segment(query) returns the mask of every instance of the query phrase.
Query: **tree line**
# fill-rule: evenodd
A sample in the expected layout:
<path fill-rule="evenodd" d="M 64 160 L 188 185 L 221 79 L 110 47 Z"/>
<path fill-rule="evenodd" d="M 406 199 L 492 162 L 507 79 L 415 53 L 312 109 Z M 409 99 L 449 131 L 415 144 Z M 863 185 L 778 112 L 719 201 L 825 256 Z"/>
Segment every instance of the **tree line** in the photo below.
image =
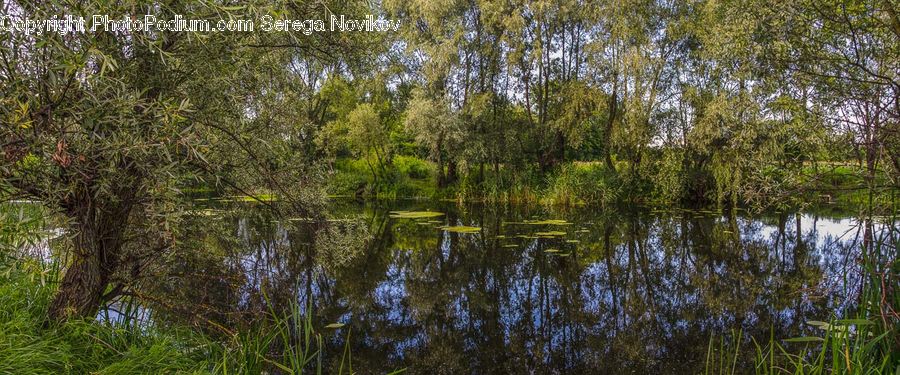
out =
<path fill-rule="evenodd" d="M 404 20 L 402 32 L 384 40 L 376 54 L 380 62 L 361 71 L 338 66 L 321 68 L 322 90 L 310 99 L 318 112 L 310 120 L 326 155 L 353 156 L 368 160 L 376 183 L 396 153 L 426 156 L 437 164 L 439 187 L 452 183 L 460 173 L 472 173 L 476 181 L 486 180 L 484 169 L 493 170 L 493 184 L 503 172 L 514 180 L 518 172 L 536 169 L 540 175 L 572 160 L 596 162 L 621 183 L 647 187 L 671 201 L 753 201 L 784 192 L 806 168 L 824 162 L 859 161 L 871 186 L 881 173 L 895 187 L 900 166 L 900 144 L 898 136 L 900 31 L 896 4 L 889 1 L 570 1 L 458 1 L 435 7 L 421 2 L 384 1 L 386 15 Z"/>

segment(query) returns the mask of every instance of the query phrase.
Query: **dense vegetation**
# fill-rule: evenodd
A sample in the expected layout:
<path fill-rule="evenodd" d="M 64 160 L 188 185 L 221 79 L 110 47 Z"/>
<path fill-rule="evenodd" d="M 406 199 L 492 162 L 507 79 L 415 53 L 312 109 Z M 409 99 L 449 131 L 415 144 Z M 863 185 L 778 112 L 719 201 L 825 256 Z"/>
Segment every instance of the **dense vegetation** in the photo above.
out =
<path fill-rule="evenodd" d="M 848 173 L 860 179 L 847 184 L 838 181 L 839 190 L 897 187 L 899 143 L 897 133 L 898 91 L 898 22 L 892 5 L 887 2 L 808 1 L 614 2 L 542 1 L 523 4 L 473 0 L 438 8 L 403 2 L 384 2 L 387 13 L 408 20 L 403 33 L 383 53 L 389 63 L 361 72 L 334 72 L 323 76 L 321 92 L 311 98 L 318 141 L 336 161 L 339 176 L 333 194 L 411 195 L 508 201 L 536 199 L 562 203 L 636 201 L 715 203 L 794 204 L 834 193 L 827 189 Z M 451 187 L 451 191 L 437 192 L 409 183 L 427 175 L 438 188 Z"/>
<path fill-rule="evenodd" d="M 276 211 L 311 219 L 332 235 L 336 228 L 323 218 L 326 196 L 450 198 L 457 201 L 536 202 L 561 205 L 639 203 L 662 205 L 688 204 L 779 209 L 835 200 L 856 205 L 869 216 L 894 213 L 893 193 L 900 184 L 900 10 L 894 0 L 677 0 L 399 1 L 236 2 L 220 1 L 9 1 L 2 2 L 0 13 L 40 20 L 63 14 L 153 14 L 163 19 L 185 14 L 204 19 L 279 17 L 293 19 L 322 19 L 331 14 L 374 14 L 403 21 L 397 33 L 181 32 L 0 33 L 0 199 L 36 201 L 63 222 L 70 250 L 55 290 L 24 283 L 30 266 L 14 262 L 4 279 L 3 330 L 10 335 L 70 335 L 75 320 L 96 317 L 102 307 L 134 291 L 141 276 L 178 245 L 192 192 L 249 196 Z M 869 293 L 896 294 L 896 262 L 877 265 L 887 286 L 873 282 Z M 40 296 L 33 305 L 17 307 L 12 302 L 30 293 Z M 885 323 L 880 328 L 896 343 L 896 332 Z M 7 326 L 24 319 L 24 327 Z"/>

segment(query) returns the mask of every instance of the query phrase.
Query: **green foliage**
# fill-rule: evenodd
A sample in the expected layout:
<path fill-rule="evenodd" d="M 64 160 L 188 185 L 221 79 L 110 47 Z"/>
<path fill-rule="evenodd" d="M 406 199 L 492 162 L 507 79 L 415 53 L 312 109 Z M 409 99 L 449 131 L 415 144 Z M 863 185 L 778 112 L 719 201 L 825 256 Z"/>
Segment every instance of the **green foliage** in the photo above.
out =
<path fill-rule="evenodd" d="M 291 373 L 323 373 L 321 349 L 323 344 L 321 334 L 313 329 L 313 323 L 308 317 L 304 317 L 296 307 L 287 314 L 273 314 L 273 320 L 260 320 L 266 325 L 257 325 L 236 333 L 228 340 L 210 337 L 188 328 L 129 322 L 116 322 L 70 321 L 58 326 L 44 327 L 46 306 L 52 297 L 53 288 L 40 282 L 33 263 L 23 262 L 13 266 L 5 265 L 0 268 L 0 334 L 5 339 L 0 342 L 0 373 L 21 374 L 86 374 L 183 373 L 210 374 L 256 374 L 274 371 L 285 371 Z M 274 348 L 284 348 L 282 352 L 273 352 Z"/>
<path fill-rule="evenodd" d="M 148 329 L 111 325 L 103 325 L 86 321 L 72 321 L 56 327 L 44 328 L 46 307 L 52 297 L 53 287 L 42 282 L 40 266 L 31 261 L 24 261 L 13 265 L 6 263 L 0 267 L 0 335 L 5 338 L 0 343 L 0 372 L 20 374 L 94 373 L 109 374 L 150 373 L 182 373 L 205 372 L 212 366 L 208 361 L 211 343 L 194 333 L 174 331 L 163 333 L 152 327 Z"/>
<path fill-rule="evenodd" d="M 685 156 L 683 150 L 675 149 L 665 149 L 662 156 L 657 162 L 656 173 L 654 179 L 654 197 L 663 202 L 670 203 L 676 203 L 683 199 L 687 195 L 686 191 L 689 177 L 685 172 Z"/>
<path fill-rule="evenodd" d="M 48 313 L 59 319 L 94 315 L 107 281 L 129 284 L 135 269 L 129 260 L 158 257 L 158 249 L 170 246 L 185 204 L 178 188 L 198 182 L 232 194 L 263 190 L 277 195 L 299 213 L 318 214 L 324 201 L 319 164 L 309 134 L 313 115 L 299 111 L 308 92 L 301 90 L 303 79 L 290 68 L 307 57 L 318 62 L 339 60 L 342 48 L 353 44 L 354 38 L 336 40 L 298 37 L 297 33 L 154 31 L 119 33 L 106 32 L 46 33 L 31 35 L 19 30 L 2 34 L 0 53 L 5 61 L 0 80 L 0 173 L 4 197 L 35 200 L 69 218 L 77 255 L 67 273 L 69 279 Z M 160 2 L 147 0 L 127 3 L 49 1 L 38 4 L 18 1 L 3 2 L 3 14 L 13 12 L 30 19 L 52 19 L 58 15 L 105 14 L 115 18 L 139 12 L 167 19 L 186 14 L 215 23 L 221 19 L 258 19 L 276 14 L 280 17 L 302 19 L 326 6 L 351 14 L 368 10 L 363 2 L 278 5 L 257 1 L 231 7 L 218 1 L 186 1 Z M 317 57 L 298 52 L 306 47 L 319 51 Z"/>
<path fill-rule="evenodd" d="M 395 160 L 394 165 L 400 173 L 412 179 L 421 180 L 432 178 L 435 174 L 434 166 L 431 164 L 418 158 L 406 156 L 398 156 Z"/>
<path fill-rule="evenodd" d="M 53 296 L 57 271 L 28 258 L 14 261 L 7 259 L 0 261 L 0 338 L 0 373 L 21 374 L 86 374 L 182 373 L 213 374 L 254 374 L 275 371 L 322 373 L 321 353 L 323 344 L 321 334 L 313 329 L 313 322 L 295 306 L 286 314 L 271 312 L 271 316 L 244 330 L 225 337 L 207 336 L 194 329 L 151 321 L 139 321 L 124 317 L 105 321 L 73 320 L 58 325 L 48 324 L 45 312 Z M 33 243 L 37 238 L 27 236 L 27 232 L 19 232 L 16 237 Z M 5 250 L 10 237 L 3 237 L 2 242 Z"/>
<path fill-rule="evenodd" d="M 897 114 L 900 50 L 897 11 L 875 0 L 808 0 L 624 1 L 575 0 L 432 2 L 428 1 L 251 3 L 231 7 L 218 1 L 54 2 L 9 1 L 2 6 L 37 20 L 60 14 L 128 14 L 145 11 L 166 19 L 187 13 L 196 19 L 279 17 L 301 19 L 327 14 L 377 14 L 404 20 L 398 33 L 239 33 L 165 32 L 44 34 L 5 33 L 0 43 L 4 63 L 0 77 L 0 192 L 4 198 L 37 200 L 53 212 L 64 214 L 80 257 L 71 264 L 110 273 L 94 279 L 129 284 L 132 259 L 156 257 L 147 250 L 172 247 L 184 205 L 184 191 L 199 188 L 234 195 L 270 194 L 305 216 L 321 217 L 325 193 L 390 198 L 419 197 L 538 202 L 567 205 L 624 202 L 686 202 L 758 208 L 798 206 L 846 190 L 860 202 L 862 185 L 872 194 L 898 187 L 900 160 Z M 65 291 L 52 311 L 89 317 L 107 285 L 92 285 L 79 291 Z M 860 164 L 855 177 L 818 169 L 822 163 L 853 163 Z M 88 295 L 90 303 L 72 307 L 76 294 Z"/>
<path fill-rule="evenodd" d="M 408 105 L 404 123 L 406 131 L 413 135 L 416 141 L 427 150 L 430 157 L 438 163 L 439 168 L 443 167 L 444 161 L 452 158 L 454 154 L 459 152 L 464 136 L 463 129 L 458 119 L 450 110 L 448 104 L 442 101 L 429 98 L 423 90 L 415 89 Z"/>
<path fill-rule="evenodd" d="M 870 2 L 828 3 L 822 8 L 803 0 L 791 8 L 765 0 L 745 2 L 740 1 L 613 3 L 586 1 L 546 1 L 535 7 L 484 0 L 446 7 L 387 2 L 386 11 L 415 20 L 400 37 L 411 45 L 407 52 L 424 56 L 424 63 L 407 65 L 419 72 L 423 91 L 414 95 L 407 112 L 407 129 L 438 164 L 439 175 L 449 159 L 473 165 L 492 164 L 523 171 L 536 164 L 545 175 L 561 163 L 576 160 L 603 161 L 607 168 L 627 175 L 623 180 L 653 200 L 761 206 L 795 204 L 787 191 L 813 191 L 802 171 L 804 163 L 867 157 L 869 174 L 892 176 L 898 165 L 894 150 L 896 121 L 884 121 L 897 96 L 896 79 L 897 43 L 889 42 L 894 31 L 873 19 L 897 19 L 893 13 L 879 13 L 880 6 Z M 474 188 L 510 189 L 509 184 L 486 185 L 479 167 L 476 178 L 463 177 L 462 195 Z M 448 117 L 421 114 L 447 106 L 424 100 L 448 100 L 455 121 L 418 121 Z M 465 140 L 461 146 L 445 145 L 439 124 L 450 124 L 454 134 Z M 847 113 L 855 113 L 865 122 L 846 121 Z M 834 27 L 826 31 L 818 28 L 817 20 Z M 861 62 L 848 61 L 847 56 L 860 56 Z"/>
<path fill-rule="evenodd" d="M 334 196 L 353 196 L 360 195 L 365 197 L 394 199 L 395 198 L 436 198 L 436 175 L 435 166 L 431 163 L 414 157 L 401 155 L 394 158 L 392 164 L 385 166 L 385 176 L 376 181 L 372 177 L 368 163 L 364 160 L 343 158 L 336 161 L 334 173 L 329 177 L 328 194 Z"/>
<path fill-rule="evenodd" d="M 541 202 L 546 204 L 563 205 L 581 205 L 585 204 L 606 205 L 616 202 L 623 193 L 617 177 L 608 171 L 597 163 L 574 163 L 562 166 L 560 170 L 549 178 L 549 182 L 545 192 L 541 194 Z"/>

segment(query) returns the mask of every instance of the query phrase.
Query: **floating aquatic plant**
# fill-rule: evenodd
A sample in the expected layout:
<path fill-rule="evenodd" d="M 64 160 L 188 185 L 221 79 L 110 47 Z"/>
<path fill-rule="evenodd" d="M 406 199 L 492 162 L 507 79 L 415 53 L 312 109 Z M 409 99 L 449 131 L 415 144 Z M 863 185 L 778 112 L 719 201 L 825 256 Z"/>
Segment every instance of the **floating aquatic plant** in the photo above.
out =
<path fill-rule="evenodd" d="M 448 232 L 465 233 L 475 233 L 481 231 L 481 227 L 463 226 L 443 226 L 438 228 Z"/>
<path fill-rule="evenodd" d="M 390 218 L 403 219 L 417 219 L 438 217 L 444 215 L 444 213 L 431 211 L 391 211 L 389 215 Z"/>
<path fill-rule="evenodd" d="M 526 220 L 522 222 L 503 222 L 502 225 L 573 225 L 573 223 L 564 220 L 558 219 L 548 219 L 546 220 Z"/>
<path fill-rule="evenodd" d="M 530 225 L 572 225 L 573 223 L 558 219 L 547 219 L 549 220 L 530 221 L 526 221 L 523 223 Z"/>

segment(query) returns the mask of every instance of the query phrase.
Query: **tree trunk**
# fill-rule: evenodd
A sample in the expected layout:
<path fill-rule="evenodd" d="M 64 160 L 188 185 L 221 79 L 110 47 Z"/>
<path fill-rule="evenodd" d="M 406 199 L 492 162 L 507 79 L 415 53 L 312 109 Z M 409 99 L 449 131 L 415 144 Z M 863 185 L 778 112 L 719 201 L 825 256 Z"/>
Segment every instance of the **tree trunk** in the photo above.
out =
<path fill-rule="evenodd" d="M 375 169 L 371 163 L 368 157 L 365 157 L 366 163 L 370 170 L 373 176 L 373 186 L 377 186 L 378 184 L 378 177 L 377 173 Z"/>
<path fill-rule="evenodd" d="M 446 181 L 447 185 L 456 181 L 458 177 L 457 168 L 457 164 L 455 160 L 449 160 L 448 163 Z"/>
<path fill-rule="evenodd" d="M 557 130 L 556 135 L 556 146 L 555 148 L 556 154 L 554 158 L 555 164 L 561 163 L 565 161 L 565 155 L 566 141 L 565 136 L 561 130 Z"/>
<path fill-rule="evenodd" d="M 102 303 L 111 278 L 117 266 L 122 244 L 123 235 L 128 221 L 130 210 L 130 204 L 115 204 L 110 207 L 99 208 L 90 203 L 73 206 L 77 208 L 68 210 L 69 216 L 75 218 L 76 225 L 75 229 L 74 248 L 72 253 L 73 261 L 67 267 L 56 295 L 48 308 L 48 320 L 53 321 L 63 321 L 73 318 L 91 318 L 95 317 Z"/>
<path fill-rule="evenodd" d="M 876 174 L 876 166 L 878 155 L 877 142 L 871 139 L 866 146 L 866 174 L 865 179 L 867 184 L 870 188 L 874 186 Z"/>
<path fill-rule="evenodd" d="M 95 316 L 100 306 L 102 295 L 108 285 L 109 275 L 104 272 L 100 255 L 96 249 L 81 249 L 77 252 L 83 251 L 87 254 L 75 254 L 73 263 L 69 265 L 61 282 L 59 290 L 50 305 L 48 311 L 48 318 L 52 321 L 64 321 L 70 318 L 87 318 Z"/>
<path fill-rule="evenodd" d="M 444 172 L 444 164 L 442 156 L 442 152 L 438 151 L 437 156 L 437 170 L 438 174 L 437 177 L 437 182 L 438 188 L 444 188 L 446 185 L 446 180 Z"/>
<path fill-rule="evenodd" d="M 484 161 L 480 161 L 479 166 L 479 183 L 483 184 L 485 180 L 485 163 Z"/>
<path fill-rule="evenodd" d="M 618 109 L 618 102 L 617 81 L 614 85 L 613 91 L 609 99 L 608 108 L 608 118 L 604 130 L 604 145 L 603 150 L 604 162 L 607 169 L 614 173 L 616 172 L 615 166 L 612 160 L 611 155 L 612 134 L 614 123 Z"/>

